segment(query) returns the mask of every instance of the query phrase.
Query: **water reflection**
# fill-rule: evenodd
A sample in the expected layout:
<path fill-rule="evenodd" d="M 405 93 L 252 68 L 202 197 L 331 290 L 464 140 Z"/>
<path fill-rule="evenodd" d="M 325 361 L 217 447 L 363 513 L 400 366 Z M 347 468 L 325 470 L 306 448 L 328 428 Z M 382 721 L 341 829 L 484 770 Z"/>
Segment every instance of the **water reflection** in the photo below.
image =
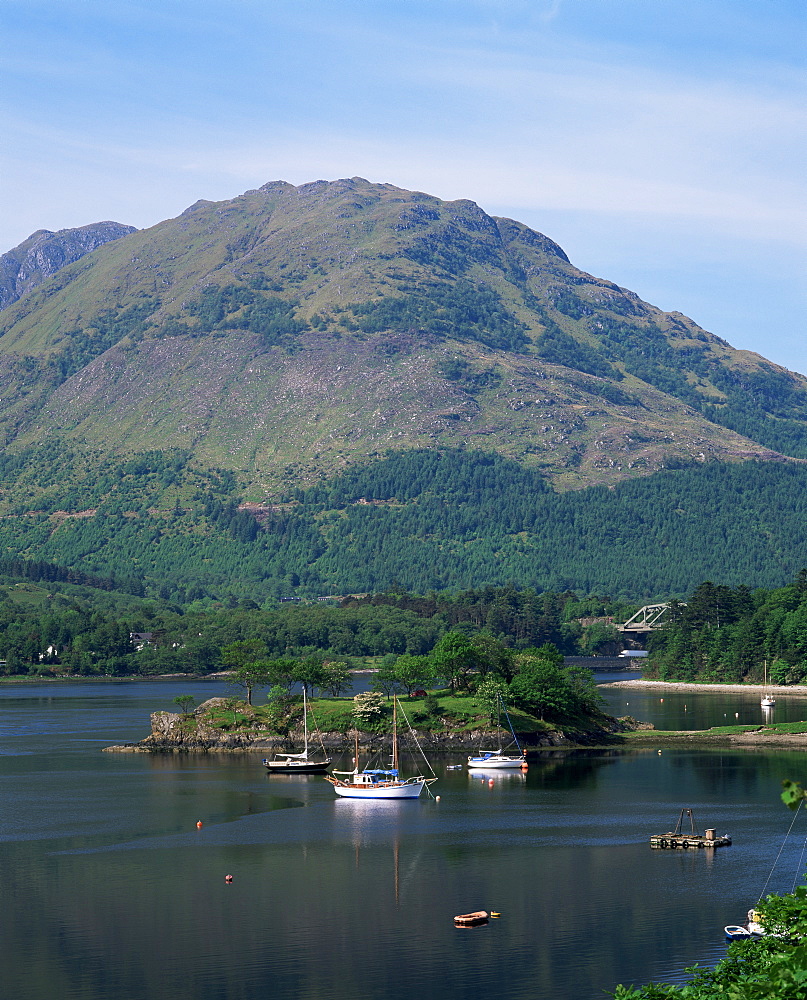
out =
<path fill-rule="evenodd" d="M 527 773 L 519 769 L 487 769 L 476 767 L 467 771 L 469 781 L 476 780 L 482 784 L 493 786 L 498 783 L 501 784 L 525 784 L 527 779 Z"/>
<path fill-rule="evenodd" d="M 659 730 L 700 730 L 729 724 L 759 725 L 768 719 L 760 702 L 760 692 L 756 690 L 746 692 L 728 691 L 717 686 L 696 690 L 686 690 L 635 688 L 611 688 L 606 685 L 598 688 L 605 701 L 604 710 L 617 717 L 629 715 L 642 721 L 651 723 Z M 770 719 L 779 722 L 797 722 L 807 720 L 807 698 L 802 694 L 778 695 Z"/>
<path fill-rule="evenodd" d="M 469 993 L 494 992 L 499 1000 L 595 1000 L 621 982 L 680 980 L 687 965 L 712 962 L 724 952 L 723 927 L 741 918 L 763 891 L 780 848 L 780 867 L 766 891 L 791 889 L 794 871 L 803 869 L 804 816 L 798 841 L 781 846 L 791 816 L 778 800 L 781 778 L 802 776 L 802 754 L 786 751 L 545 751 L 530 760 L 529 771 L 477 776 L 447 769 L 451 756 L 438 765 L 440 799 L 365 802 L 338 798 L 318 775 L 268 775 L 258 754 L 149 756 L 101 754 L 90 741 L 121 742 L 142 730 L 155 703 L 184 689 L 125 688 L 116 707 L 105 685 L 95 714 L 87 694 L 28 702 L 22 690 L 0 702 L 0 719 L 20 754 L 0 757 L 0 835 L 5 863 L 0 935 L 5 990 L 17 1000 L 122 1000 L 145 995 L 152 1000 L 246 1000 L 269 994 L 278 1000 L 307 996 L 343 1000 L 465 1000 Z M 671 826 L 683 805 L 694 809 L 697 823 L 733 835 L 734 844 L 718 851 L 652 851 L 648 837 Z M 503 913 L 481 934 L 457 934 L 452 915 L 478 909 Z M 63 754 L 55 733 L 80 733 L 84 742 Z M 368 974 L 367 955 L 384 955 Z"/>

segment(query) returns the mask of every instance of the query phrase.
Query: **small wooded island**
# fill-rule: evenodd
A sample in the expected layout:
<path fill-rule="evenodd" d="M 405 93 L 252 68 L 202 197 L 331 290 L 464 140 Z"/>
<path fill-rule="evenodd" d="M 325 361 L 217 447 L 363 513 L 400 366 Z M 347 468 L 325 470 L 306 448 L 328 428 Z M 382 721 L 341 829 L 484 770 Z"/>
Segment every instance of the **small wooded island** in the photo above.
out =
<path fill-rule="evenodd" d="M 266 705 L 252 706 L 244 699 L 215 697 L 184 713 L 156 712 L 151 715 L 151 734 L 138 743 L 107 747 L 110 752 L 186 752 L 293 751 L 303 747 L 303 696 L 274 696 Z M 482 693 L 429 692 L 401 698 L 398 737 L 401 749 L 415 749 L 416 743 L 432 752 L 462 752 L 479 750 L 480 745 L 508 744 L 513 738 L 505 726 L 498 726 L 496 704 L 480 683 Z M 378 692 L 366 692 L 352 698 L 339 697 L 320 698 L 309 703 L 308 727 L 310 743 L 340 753 L 352 748 L 357 734 L 362 750 L 374 751 L 390 745 L 392 729 L 392 697 Z M 621 733 L 637 728 L 633 719 L 617 720 L 594 709 L 567 714 L 562 722 L 542 720 L 522 710 L 512 707 L 509 712 L 519 742 L 526 748 L 569 748 L 612 744 Z M 488 686 L 494 694 L 499 687 Z"/>
<path fill-rule="evenodd" d="M 434 750 L 476 749 L 483 738 L 500 738 L 491 728 L 498 723 L 502 704 L 511 709 L 512 726 L 527 746 L 589 745 L 606 741 L 620 730 L 621 723 L 600 711 L 601 699 L 591 670 L 566 664 L 554 644 L 513 652 L 488 635 L 470 638 L 457 630 L 445 633 L 428 656 L 403 654 L 373 673 L 372 689 L 348 699 L 339 695 L 352 684 L 350 673 L 337 663 L 323 661 L 320 657 L 265 659 L 259 642 L 235 642 L 222 651 L 233 687 L 241 687 L 245 698 L 212 698 L 192 711 L 193 698 L 179 696 L 180 713 L 157 712 L 152 715 L 152 733 L 144 741 L 123 749 L 155 751 L 268 750 L 290 751 L 303 735 L 303 698 L 291 693 L 301 687 L 309 696 L 308 729 L 319 730 L 328 749 L 346 749 L 360 731 L 364 746 L 380 745 L 392 735 L 392 696 L 403 696 L 405 723 L 399 730 L 405 747 L 408 728 Z M 270 688 L 264 705 L 253 705 L 253 691 Z M 312 700 L 315 689 L 331 695 Z M 445 687 L 434 690 L 435 680 L 442 681 Z"/>
<path fill-rule="evenodd" d="M 109 752 L 192 753 L 204 752 L 293 752 L 303 746 L 303 697 L 289 695 L 282 707 L 276 699 L 264 706 L 251 706 L 243 699 L 214 697 L 185 712 L 154 712 L 151 717 L 151 733 L 140 742 L 106 747 Z M 618 719 L 595 710 L 551 723 L 517 709 L 508 710 L 520 744 L 527 751 L 607 748 L 646 749 L 685 745 L 721 745 L 741 749 L 775 746 L 807 749 L 807 722 L 754 725 L 725 725 L 706 730 L 662 731 L 629 716 Z M 415 749 L 417 743 L 432 753 L 471 752 L 485 746 L 510 742 L 511 734 L 497 724 L 495 707 L 473 694 L 453 694 L 444 691 L 402 698 L 403 715 L 409 724 L 398 731 L 401 749 Z M 309 734 L 312 745 L 321 745 L 327 752 L 344 752 L 352 749 L 357 732 L 361 749 L 372 753 L 391 744 L 392 701 L 384 695 L 369 692 L 357 702 L 354 698 L 319 698 L 309 705 Z"/>

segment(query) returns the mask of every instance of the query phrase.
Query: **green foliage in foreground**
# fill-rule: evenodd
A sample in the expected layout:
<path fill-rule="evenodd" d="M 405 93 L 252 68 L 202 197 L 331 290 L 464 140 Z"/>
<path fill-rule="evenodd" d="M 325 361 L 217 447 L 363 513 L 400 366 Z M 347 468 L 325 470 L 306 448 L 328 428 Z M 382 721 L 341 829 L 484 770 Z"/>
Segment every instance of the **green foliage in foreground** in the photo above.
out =
<path fill-rule="evenodd" d="M 682 986 L 651 984 L 639 988 L 620 986 L 613 995 L 618 1000 L 769 1000 L 805 1000 L 807 996 L 807 888 L 800 886 L 794 893 L 782 896 L 769 896 L 764 903 L 756 907 L 768 935 L 758 940 L 741 941 L 730 943 L 727 956 L 712 969 L 692 968 L 692 981 Z"/>

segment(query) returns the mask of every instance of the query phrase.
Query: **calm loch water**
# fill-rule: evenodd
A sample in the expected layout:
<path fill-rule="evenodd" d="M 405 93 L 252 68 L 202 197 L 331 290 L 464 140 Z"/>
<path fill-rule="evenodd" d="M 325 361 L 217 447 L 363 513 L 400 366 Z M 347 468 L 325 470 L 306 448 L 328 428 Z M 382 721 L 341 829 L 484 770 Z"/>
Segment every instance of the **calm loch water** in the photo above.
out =
<path fill-rule="evenodd" d="M 150 711 L 171 707 L 174 695 L 192 693 L 200 700 L 224 690 L 211 682 L 0 687 L 0 849 L 3 855 L 0 924 L 4 994 L 17 1000 L 264 1000 L 363 1000 L 466 1000 L 471 993 L 511 1000 L 593 1000 L 620 982 L 681 979 L 685 965 L 715 962 L 725 951 L 721 927 L 741 919 L 764 888 L 792 817 L 777 800 L 782 777 L 806 778 L 803 754 L 789 752 L 650 751 L 546 755 L 523 774 L 484 776 L 437 766 L 440 801 L 362 803 L 338 798 L 319 776 L 266 776 L 259 755 L 159 756 L 100 753 L 102 746 L 144 737 Z M 733 834 L 734 845 L 713 854 L 651 851 L 648 836 L 669 828 L 683 805 L 692 806 L 699 824 Z M 804 826 L 787 843 L 767 890 L 791 890 L 800 865 Z M 501 911 L 502 917 L 478 929 L 455 930 L 452 915 L 479 907 Z M 707 706 L 712 695 L 699 695 L 697 713 L 723 715 L 723 704 Z M 648 699 L 644 711 L 618 710 L 647 718 L 656 708 Z"/>

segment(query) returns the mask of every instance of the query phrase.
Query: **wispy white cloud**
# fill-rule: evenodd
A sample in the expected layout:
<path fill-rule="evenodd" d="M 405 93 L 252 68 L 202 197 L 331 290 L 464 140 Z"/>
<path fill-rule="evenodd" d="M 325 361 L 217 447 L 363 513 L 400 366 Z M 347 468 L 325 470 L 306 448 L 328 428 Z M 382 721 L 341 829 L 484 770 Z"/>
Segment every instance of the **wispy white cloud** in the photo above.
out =
<path fill-rule="evenodd" d="M 686 0 L 671 6 L 636 0 L 236 0 L 165 0 L 159 5 L 123 0 L 104 5 L 78 0 L 9 0 L 5 13 L 4 143 L 0 155 L 0 253 L 39 227 L 57 228 L 109 217 L 143 227 L 175 214 L 200 197 L 220 199 L 278 177 L 295 183 L 358 174 L 451 198 L 468 198 L 541 227 L 546 218 L 579 244 L 584 266 L 627 284 L 635 276 L 671 307 L 705 273 L 726 267 L 713 293 L 729 315 L 738 299 L 718 288 L 758 289 L 758 314 L 788 307 L 796 330 L 805 307 L 792 262 L 805 253 L 805 129 L 804 125 L 803 0 L 770 3 Z M 764 241 L 766 281 L 762 287 L 757 246 Z M 645 260 L 636 267 L 638 245 Z"/>

